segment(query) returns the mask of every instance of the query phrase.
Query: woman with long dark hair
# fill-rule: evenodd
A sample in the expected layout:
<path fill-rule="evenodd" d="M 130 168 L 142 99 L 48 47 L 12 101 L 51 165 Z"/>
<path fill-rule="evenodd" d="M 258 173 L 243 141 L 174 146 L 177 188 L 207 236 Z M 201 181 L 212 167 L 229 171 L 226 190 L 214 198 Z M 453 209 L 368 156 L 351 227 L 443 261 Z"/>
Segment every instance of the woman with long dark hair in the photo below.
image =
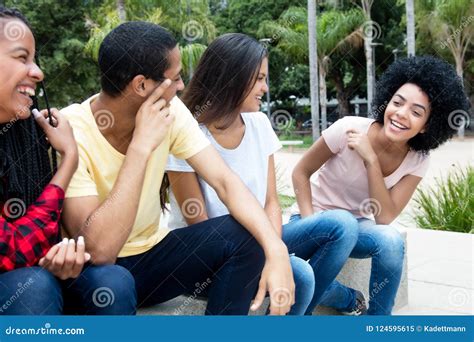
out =
<path fill-rule="evenodd" d="M 243 34 L 233 33 L 220 36 L 205 50 L 189 86 L 185 89 L 182 100 L 194 114 L 202 130 L 229 166 L 242 180 L 252 192 L 266 212 L 274 228 L 286 244 L 290 252 L 295 284 L 295 302 L 289 314 L 298 315 L 312 312 L 322 294 L 340 270 L 353 246 L 346 244 L 352 234 L 350 230 L 343 231 L 339 225 L 333 223 L 346 214 L 336 212 L 305 221 L 296 234 L 292 223 L 282 226 L 282 216 L 277 194 L 274 155 L 281 147 L 280 143 L 267 116 L 259 111 L 262 97 L 268 90 L 266 79 L 268 64 L 267 49 L 256 40 Z M 197 176 L 186 162 L 169 156 L 167 170 L 172 189 L 170 227 L 179 228 L 211 218 L 227 214 L 228 210 L 205 180 Z M 284 292 L 274 288 L 269 296 L 285 296 Z M 294 256 L 295 251 L 303 250 L 302 258 Z"/>

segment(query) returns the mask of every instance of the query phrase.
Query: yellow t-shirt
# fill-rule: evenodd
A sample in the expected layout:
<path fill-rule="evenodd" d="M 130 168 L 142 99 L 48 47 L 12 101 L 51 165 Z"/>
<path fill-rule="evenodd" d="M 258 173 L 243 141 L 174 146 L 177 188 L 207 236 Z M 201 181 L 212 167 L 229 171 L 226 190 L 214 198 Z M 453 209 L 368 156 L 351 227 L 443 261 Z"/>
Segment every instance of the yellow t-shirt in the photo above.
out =
<path fill-rule="evenodd" d="M 199 152 L 209 145 L 209 142 L 199 127 L 197 122 L 184 104 L 179 98 L 175 97 L 170 103 L 170 110 L 175 116 L 175 120 L 164 140 L 153 153 L 148 162 L 137 214 L 130 236 L 118 256 L 123 257 L 140 254 L 150 249 L 162 240 L 170 230 L 159 225 L 161 211 L 160 207 L 159 192 L 169 152 L 181 159 L 187 159 Z M 113 148 L 101 133 L 89 105 L 97 95 L 95 95 L 80 104 L 73 104 L 60 111 L 68 118 L 73 128 L 79 151 L 79 166 L 72 179 L 66 193 L 66 198 L 89 196 L 98 196 L 101 203 L 106 199 L 114 185 L 124 160 L 125 156 Z M 100 125 L 111 125 L 115 121 L 110 113 L 102 112 L 102 118 L 96 118 Z M 110 222 L 111 226 L 118 222 Z"/>

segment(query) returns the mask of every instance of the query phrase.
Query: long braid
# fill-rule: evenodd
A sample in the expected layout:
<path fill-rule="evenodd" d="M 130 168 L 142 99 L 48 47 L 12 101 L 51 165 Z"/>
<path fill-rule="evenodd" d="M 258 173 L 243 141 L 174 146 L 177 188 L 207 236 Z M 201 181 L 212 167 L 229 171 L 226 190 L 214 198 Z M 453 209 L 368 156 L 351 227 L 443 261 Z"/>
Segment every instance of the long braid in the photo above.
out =
<path fill-rule="evenodd" d="M 12 198 L 17 198 L 23 201 L 26 207 L 32 204 L 52 178 L 52 171 L 48 151 L 49 146 L 41 129 L 35 122 L 33 117 L 30 116 L 27 120 L 18 120 L 12 123 L 3 125 L 0 137 L 0 173 L 6 180 L 5 185 L 1 191 L 1 200 L 3 203 Z"/>
<path fill-rule="evenodd" d="M 32 204 L 41 193 L 46 185 L 50 182 L 53 172 L 48 151 L 50 147 L 42 130 L 31 115 L 28 119 L 23 120 L 13 119 L 9 123 L 0 124 L 0 203 L 5 203 L 7 200 L 15 198 L 23 201 L 25 208 Z M 17 9 L 11 9 L 0 6 L 0 18 L 13 18 L 21 20 L 31 29 L 30 25 L 24 16 Z M 36 99 L 34 99 L 34 106 L 37 107 Z M 52 154 L 56 154 L 53 149 Z"/>

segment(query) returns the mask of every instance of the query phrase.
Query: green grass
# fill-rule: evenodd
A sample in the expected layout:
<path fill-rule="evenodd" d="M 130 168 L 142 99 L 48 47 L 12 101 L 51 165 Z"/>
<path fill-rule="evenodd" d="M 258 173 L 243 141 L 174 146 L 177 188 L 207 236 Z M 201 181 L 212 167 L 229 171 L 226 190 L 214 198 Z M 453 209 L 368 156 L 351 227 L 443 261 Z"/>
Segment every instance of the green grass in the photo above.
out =
<path fill-rule="evenodd" d="M 281 208 L 284 209 L 291 207 L 296 201 L 295 197 L 279 194 L 278 196 Z"/>
<path fill-rule="evenodd" d="M 458 167 L 453 171 L 449 173 L 446 179 L 437 179 L 435 186 L 418 190 L 414 199 L 416 206 L 413 217 L 419 227 L 429 229 L 469 233 L 474 233 L 473 227 L 474 217 L 474 168 L 469 166 L 464 169 Z"/>
<path fill-rule="evenodd" d="M 283 141 L 288 140 L 302 140 L 304 144 L 295 146 L 293 147 L 297 148 L 310 148 L 313 143 L 312 136 L 310 135 L 303 135 L 305 136 L 297 135 L 281 135 L 280 137 L 279 135 L 279 140 Z M 289 147 L 284 147 L 287 148 Z"/>

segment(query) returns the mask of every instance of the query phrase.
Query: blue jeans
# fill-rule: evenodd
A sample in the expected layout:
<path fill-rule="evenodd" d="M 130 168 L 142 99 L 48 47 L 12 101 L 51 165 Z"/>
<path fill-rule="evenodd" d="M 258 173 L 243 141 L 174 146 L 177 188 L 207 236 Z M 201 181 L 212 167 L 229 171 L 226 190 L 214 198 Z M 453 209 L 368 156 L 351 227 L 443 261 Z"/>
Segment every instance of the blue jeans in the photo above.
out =
<path fill-rule="evenodd" d="M 306 261 L 294 255 L 290 255 L 290 262 L 292 269 L 295 286 L 295 304 L 291 308 L 289 315 L 304 315 L 313 297 L 315 285 L 315 282 L 313 270 L 310 264 Z"/>
<path fill-rule="evenodd" d="M 136 313 L 136 297 L 133 279 L 129 272 L 120 266 L 112 265 L 97 266 L 87 265 L 78 278 L 65 281 L 60 281 L 49 272 L 40 267 L 27 267 L 18 269 L 0 274 L 0 315 L 60 315 L 64 313 L 97 315 L 132 314 Z"/>
<path fill-rule="evenodd" d="M 299 215 L 294 215 L 290 218 L 290 222 L 283 226 L 283 233 L 282 237 L 290 252 L 303 259 L 308 260 L 313 270 L 315 279 L 315 289 L 311 301 L 306 310 L 305 314 L 310 315 L 319 303 L 328 286 L 332 283 L 344 265 L 356 243 L 358 231 L 358 227 L 356 219 L 349 212 L 342 210 L 332 210 L 316 214 L 302 219 Z"/>
<path fill-rule="evenodd" d="M 390 315 L 392 310 L 399 285 L 402 273 L 404 254 L 404 241 L 399 232 L 394 228 L 388 225 L 378 225 L 373 220 L 365 219 L 358 219 L 358 228 L 359 232 L 356 244 L 349 257 L 362 259 L 365 258 L 372 258 L 369 292 L 369 302 L 368 315 Z M 355 291 L 343 285 L 336 281 L 329 286 L 320 303 L 321 305 L 328 306 L 344 311 L 354 307 L 355 303 Z"/>
<path fill-rule="evenodd" d="M 165 238 L 147 252 L 133 256 L 118 258 L 117 263 L 128 269 L 135 278 L 139 306 L 152 305 L 166 301 L 185 293 L 191 294 L 195 297 L 207 293 L 209 298 L 206 310 L 206 315 L 248 315 L 250 304 L 256 292 L 265 258 L 262 248 L 248 231 L 230 216 L 226 215 L 213 218 L 188 227 L 171 231 Z"/>

